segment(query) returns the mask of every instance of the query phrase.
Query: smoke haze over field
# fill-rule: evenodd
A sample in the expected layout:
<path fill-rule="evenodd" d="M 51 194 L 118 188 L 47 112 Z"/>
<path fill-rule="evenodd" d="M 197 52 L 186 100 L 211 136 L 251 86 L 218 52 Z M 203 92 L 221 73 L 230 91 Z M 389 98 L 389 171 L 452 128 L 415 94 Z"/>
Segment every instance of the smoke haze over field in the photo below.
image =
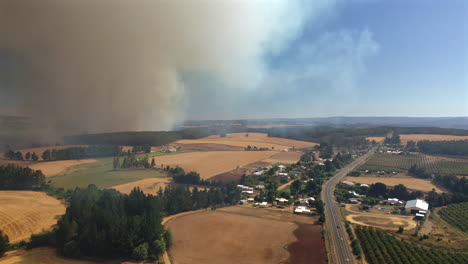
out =
<path fill-rule="evenodd" d="M 70 132 L 86 132 L 129 130 L 156 130 L 169 129 L 177 121 L 182 120 L 189 103 L 187 94 L 194 93 L 191 83 L 183 80 L 183 74 L 204 74 L 219 84 L 216 88 L 218 93 L 227 95 L 223 99 L 229 101 L 230 97 L 256 89 L 265 76 L 262 55 L 279 53 L 297 35 L 304 23 L 326 11 L 331 5 L 329 1 L 317 1 L 312 5 L 303 5 L 298 1 L 114 1 L 56 1 L 52 0 L 36 1 L 14 1 L 2 0 L 0 8 L 3 12 L 0 39 L 0 65 L 3 69 L 1 93 L 5 108 L 14 108 L 18 114 L 31 115 L 54 130 Z"/>

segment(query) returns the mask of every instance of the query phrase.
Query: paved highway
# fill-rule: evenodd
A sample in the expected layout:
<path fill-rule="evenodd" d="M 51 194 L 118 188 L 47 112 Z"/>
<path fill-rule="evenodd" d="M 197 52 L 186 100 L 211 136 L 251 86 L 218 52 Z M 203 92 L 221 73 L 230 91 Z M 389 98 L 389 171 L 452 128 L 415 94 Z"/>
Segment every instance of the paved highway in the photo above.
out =
<path fill-rule="evenodd" d="M 322 193 L 322 199 L 325 204 L 326 228 L 327 236 L 330 241 L 332 258 L 329 263 L 344 264 L 354 263 L 354 257 L 351 251 L 350 243 L 345 234 L 345 230 L 342 224 L 339 211 L 339 206 L 334 199 L 334 195 L 335 185 L 351 171 L 364 162 L 378 147 L 374 147 L 368 152 L 345 167 L 333 177 L 325 183 Z"/>

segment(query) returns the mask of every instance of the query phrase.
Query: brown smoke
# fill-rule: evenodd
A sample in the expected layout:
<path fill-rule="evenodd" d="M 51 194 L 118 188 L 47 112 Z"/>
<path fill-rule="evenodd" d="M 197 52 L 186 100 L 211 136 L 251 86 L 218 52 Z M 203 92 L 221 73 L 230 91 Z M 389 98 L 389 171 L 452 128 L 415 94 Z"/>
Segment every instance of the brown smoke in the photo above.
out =
<path fill-rule="evenodd" d="M 65 0 L 0 0 L 1 21 L 0 26 L 0 50 L 14 57 L 21 67 L 14 73 L 19 81 L 15 82 L 14 93 L 21 102 L 17 104 L 18 112 L 30 115 L 52 133 L 65 134 L 74 133 L 131 130 L 161 130 L 171 128 L 175 122 L 182 120 L 186 104 L 184 94 L 190 90 L 190 85 L 182 83 L 180 76 L 182 72 L 198 72 L 212 74 L 222 85 L 221 89 L 249 89 L 259 82 L 263 74 L 260 56 L 265 49 L 275 53 L 299 31 L 307 13 L 292 1 L 216 1 L 84 0 L 69 1 Z"/>

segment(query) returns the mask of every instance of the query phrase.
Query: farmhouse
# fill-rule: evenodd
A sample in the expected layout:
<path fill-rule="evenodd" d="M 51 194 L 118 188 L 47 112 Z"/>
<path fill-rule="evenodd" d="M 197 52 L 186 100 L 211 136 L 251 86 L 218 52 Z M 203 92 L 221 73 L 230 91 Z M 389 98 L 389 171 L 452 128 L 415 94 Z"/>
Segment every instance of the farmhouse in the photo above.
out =
<path fill-rule="evenodd" d="M 309 215 L 311 214 L 311 210 L 310 210 L 303 206 L 299 206 L 295 208 L 294 213 L 299 214 L 304 214 Z"/>
<path fill-rule="evenodd" d="M 242 194 L 253 195 L 253 191 L 251 190 L 244 190 L 243 189 Z"/>
<path fill-rule="evenodd" d="M 288 201 L 288 199 L 282 198 L 276 198 L 275 200 L 279 203 L 287 203 Z"/>
<path fill-rule="evenodd" d="M 261 190 L 265 189 L 265 186 L 263 185 L 257 185 L 256 184 L 255 189 L 260 190 Z"/>
<path fill-rule="evenodd" d="M 386 200 L 382 201 L 383 204 L 396 205 L 402 205 L 403 203 L 397 198 L 389 198 Z"/>
<path fill-rule="evenodd" d="M 311 202 L 315 201 L 315 198 L 313 197 L 306 197 L 308 198 L 303 198 L 299 199 L 299 203 L 302 205 L 306 206 L 310 206 L 310 201 L 313 201 Z"/>
<path fill-rule="evenodd" d="M 342 183 L 347 185 L 350 186 L 354 186 L 355 184 L 355 183 L 348 181 L 342 181 Z"/>
<path fill-rule="evenodd" d="M 422 210 L 425 211 L 427 211 L 429 207 L 428 203 L 426 201 L 418 199 L 414 199 L 416 200 L 411 200 L 406 203 L 405 208 L 406 212 L 409 213 L 417 213 Z"/>

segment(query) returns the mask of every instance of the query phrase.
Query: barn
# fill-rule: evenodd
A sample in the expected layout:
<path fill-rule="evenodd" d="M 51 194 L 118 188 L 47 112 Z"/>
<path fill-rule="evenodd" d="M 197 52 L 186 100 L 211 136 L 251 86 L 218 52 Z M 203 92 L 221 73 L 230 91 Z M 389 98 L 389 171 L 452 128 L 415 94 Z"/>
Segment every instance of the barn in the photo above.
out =
<path fill-rule="evenodd" d="M 416 200 L 411 200 L 406 203 L 405 207 L 405 211 L 412 214 L 417 213 L 422 210 L 427 211 L 429 207 L 429 205 L 426 201 L 418 199 L 414 199 Z"/>

